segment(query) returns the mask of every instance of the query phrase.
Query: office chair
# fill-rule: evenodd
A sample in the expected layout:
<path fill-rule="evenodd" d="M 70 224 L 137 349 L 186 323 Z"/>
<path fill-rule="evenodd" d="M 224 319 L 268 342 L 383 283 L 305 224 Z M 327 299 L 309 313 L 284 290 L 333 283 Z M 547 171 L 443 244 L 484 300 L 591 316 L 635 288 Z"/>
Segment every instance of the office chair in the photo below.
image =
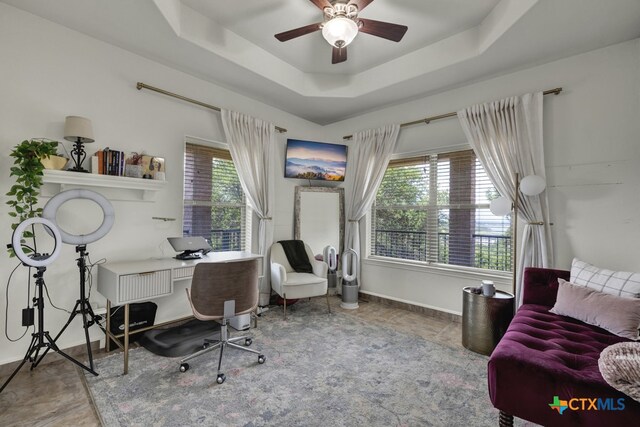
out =
<path fill-rule="evenodd" d="M 270 258 L 271 274 L 271 285 L 273 290 L 284 299 L 284 319 L 287 320 L 286 300 L 289 299 L 307 298 L 324 295 L 326 296 L 328 311 L 331 314 L 328 292 L 328 282 L 327 278 L 328 268 L 328 264 L 322 261 L 316 260 L 310 247 L 306 243 L 304 244 L 306 253 L 313 270 L 312 273 L 297 272 L 291 267 L 283 248 L 280 243 L 274 243 L 271 248 Z"/>
<path fill-rule="evenodd" d="M 220 348 L 216 383 L 223 384 L 226 378 L 221 371 L 223 351 L 227 347 L 258 354 L 258 363 L 263 364 L 266 360 L 265 356 L 256 350 L 248 348 L 253 341 L 250 336 L 229 337 L 227 323 L 229 319 L 236 316 L 253 312 L 256 308 L 258 303 L 258 292 L 259 263 L 257 259 L 249 260 L 215 263 L 201 262 L 196 265 L 193 275 L 191 289 L 186 289 L 193 313 L 196 318 L 203 321 L 221 321 L 220 340 L 205 340 L 203 349 L 182 359 L 180 363 L 180 372 L 186 372 L 189 368 L 187 361 L 218 348 Z M 236 344 L 244 340 L 244 346 Z"/>

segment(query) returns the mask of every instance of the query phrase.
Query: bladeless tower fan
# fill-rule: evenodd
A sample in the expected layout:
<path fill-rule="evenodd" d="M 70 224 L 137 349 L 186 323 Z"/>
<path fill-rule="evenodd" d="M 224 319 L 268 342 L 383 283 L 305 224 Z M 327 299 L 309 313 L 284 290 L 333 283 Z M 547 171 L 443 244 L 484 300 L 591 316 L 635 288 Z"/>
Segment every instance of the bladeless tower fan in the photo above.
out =
<path fill-rule="evenodd" d="M 337 288 L 337 276 L 338 260 L 336 250 L 335 248 L 329 245 L 324 248 L 323 253 L 323 259 L 328 265 L 328 273 L 327 277 L 328 283 L 328 288 L 333 291 Z"/>
<path fill-rule="evenodd" d="M 341 307 L 347 309 L 358 309 L 358 294 L 359 286 L 357 281 L 358 261 L 358 253 L 352 249 L 348 249 L 343 253 L 342 258 L 343 277 L 342 278 L 342 298 Z M 351 257 L 351 262 L 349 262 L 349 257 Z"/>

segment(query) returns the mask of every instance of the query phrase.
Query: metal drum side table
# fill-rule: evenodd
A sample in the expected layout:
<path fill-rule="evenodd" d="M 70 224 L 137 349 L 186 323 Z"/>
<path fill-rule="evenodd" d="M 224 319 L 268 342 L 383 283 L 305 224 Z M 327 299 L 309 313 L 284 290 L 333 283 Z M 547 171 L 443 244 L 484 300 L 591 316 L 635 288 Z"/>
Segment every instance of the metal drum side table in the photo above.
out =
<path fill-rule="evenodd" d="M 472 293 L 470 287 L 464 287 L 463 292 L 462 344 L 462 345 L 469 350 L 486 355 L 490 355 L 506 331 L 514 315 L 514 296 L 509 293 L 497 290 L 493 297 Z"/>

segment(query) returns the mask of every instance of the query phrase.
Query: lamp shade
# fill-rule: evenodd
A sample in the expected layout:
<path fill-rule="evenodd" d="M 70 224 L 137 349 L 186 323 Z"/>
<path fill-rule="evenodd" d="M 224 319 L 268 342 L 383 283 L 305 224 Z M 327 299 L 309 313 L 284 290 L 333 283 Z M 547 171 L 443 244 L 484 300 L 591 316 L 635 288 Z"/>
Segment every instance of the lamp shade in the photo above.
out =
<path fill-rule="evenodd" d="M 512 202 L 507 197 L 501 196 L 490 202 L 490 210 L 494 215 L 499 216 L 504 216 L 510 213 L 512 209 Z"/>
<path fill-rule="evenodd" d="M 535 175 L 530 175 L 523 178 L 520 183 L 520 191 L 525 195 L 530 196 L 534 196 L 539 194 L 543 192 L 546 186 L 546 182 L 542 177 Z"/>
<path fill-rule="evenodd" d="M 74 142 L 91 143 L 95 141 L 93 134 L 93 132 L 91 120 L 83 117 L 75 116 L 67 116 L 65 120 L 64 133 L 64 139 Z"/>
<path fill-rule="evenodd" d="M 328 43 L 337 48 L 341 48 L 350 44 L 358 33 L 358 25 L 351 19 L 342 16 L 338 16 L 325 23 L 322 29 L 322 35 Z"/>

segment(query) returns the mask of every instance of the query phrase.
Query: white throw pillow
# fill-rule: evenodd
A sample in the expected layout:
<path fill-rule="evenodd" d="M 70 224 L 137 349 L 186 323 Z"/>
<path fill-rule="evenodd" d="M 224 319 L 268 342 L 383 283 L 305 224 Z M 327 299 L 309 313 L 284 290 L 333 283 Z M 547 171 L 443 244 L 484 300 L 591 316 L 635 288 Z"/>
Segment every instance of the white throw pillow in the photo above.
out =
<path fill-rule="evenodd" d="M 576 285 L 585 286 L 600 292 L 623 297 L 631 297 L 640 298 L 640 273 L 614 271 L 605 269 L 601 269 L 578 259 L 574 258 L 572 262 L 570 277 L 570 282 Z"/>

